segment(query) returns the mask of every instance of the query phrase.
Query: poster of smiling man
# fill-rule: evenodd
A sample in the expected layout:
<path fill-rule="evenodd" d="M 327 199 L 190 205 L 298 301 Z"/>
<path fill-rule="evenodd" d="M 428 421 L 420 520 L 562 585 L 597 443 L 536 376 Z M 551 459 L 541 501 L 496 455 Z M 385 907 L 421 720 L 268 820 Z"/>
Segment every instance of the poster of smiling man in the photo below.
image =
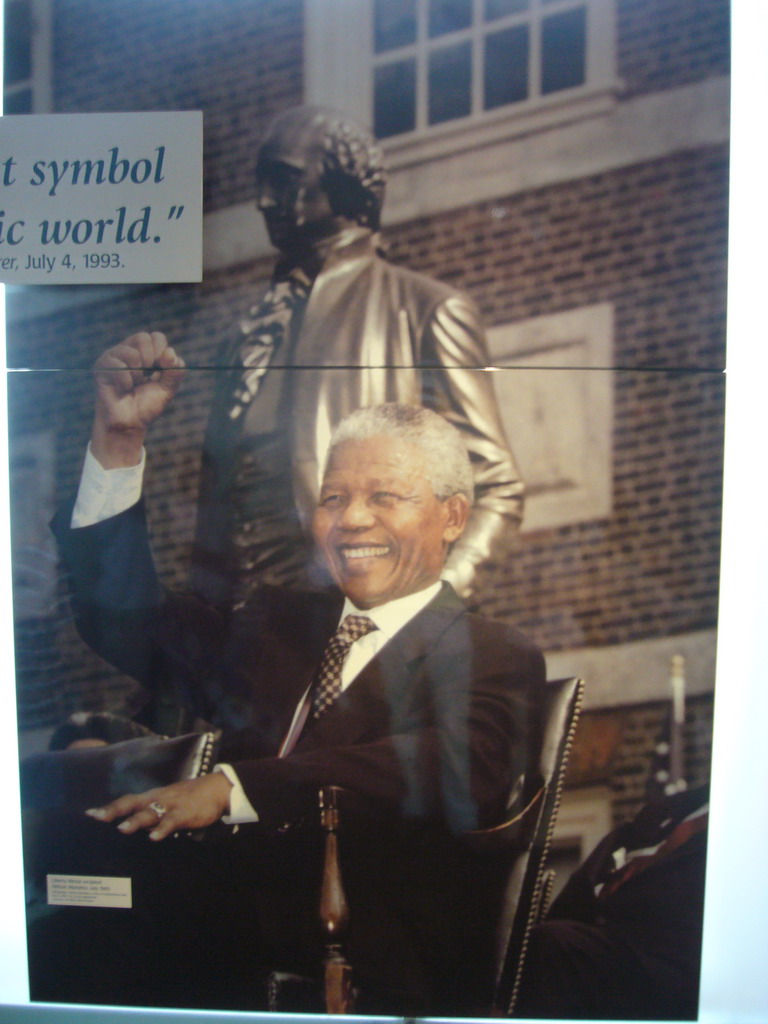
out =
<path fill-rule="evenodd" d="M 14 612 L 32 999 L 210 1009 L 349 1010 L 366 1013 L 487 1017 L 516 1008 L 529 1016 L 690 1017 L 696 1014 L 717 618 L 725 318 L 728 140 L 728 4 L 638 4 L 623 0 L 258 0 L 12 2 L 35 12 L 33 36 L 20 16 L 5 45 L 30 59 L 8 62 L 1 156 L 0 275 L 7 286 Z M 511 929 L 509 867 L 538 825 L 554 877 L 553 907 L 525 936 L 526 963 L 501 966 Z M 581 678 L 560 736 L 570 752 L 561 795 L 538 754 L 552 719 L 552 681 Z M 518 824 L 503 853 L 488 839 Z M 578 981 L 574 955 L 591 965 Z"/>

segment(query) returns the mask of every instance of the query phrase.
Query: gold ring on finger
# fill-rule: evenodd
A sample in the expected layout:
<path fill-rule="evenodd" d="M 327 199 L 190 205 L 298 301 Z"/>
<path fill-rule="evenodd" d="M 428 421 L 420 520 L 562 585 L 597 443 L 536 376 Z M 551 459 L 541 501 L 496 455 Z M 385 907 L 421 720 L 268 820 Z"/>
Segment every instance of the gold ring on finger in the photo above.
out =
<path fill-rule="evenodd" d="M 154 812 L 157 816 L 159 823 L 167 812 L 167 808 L 161 803 L 157 801 L 152 801 L 147 807 Z"/>

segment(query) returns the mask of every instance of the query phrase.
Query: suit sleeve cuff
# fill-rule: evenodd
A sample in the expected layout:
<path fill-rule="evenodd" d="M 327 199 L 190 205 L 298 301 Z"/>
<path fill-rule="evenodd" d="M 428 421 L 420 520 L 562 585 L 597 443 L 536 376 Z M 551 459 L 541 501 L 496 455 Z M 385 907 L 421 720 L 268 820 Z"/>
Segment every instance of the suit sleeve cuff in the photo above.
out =
<path fill-rule="evenodd" d="M 106 470 L 93 455 L 89 444 L 86 454 L 77 497 L 72 516 L 71 527 L 76 529 L 90 526 L 115 516 L 136 504 L 141 497 L 145 462 L 145 453 L 143 449 L 140 463 L 136 466 Z"/>
<path fill-rule="evenodd" d="M 240 824 L 251 823 L 259 821 L 259 817 L 247 797 L 236 773 L 231 765 L 223 763 L 214 766 L 213 771 L 223 773 L 232 785 L 230 796 L 230 809 L 228 814 L 221 816 L 225 824 Z"/>

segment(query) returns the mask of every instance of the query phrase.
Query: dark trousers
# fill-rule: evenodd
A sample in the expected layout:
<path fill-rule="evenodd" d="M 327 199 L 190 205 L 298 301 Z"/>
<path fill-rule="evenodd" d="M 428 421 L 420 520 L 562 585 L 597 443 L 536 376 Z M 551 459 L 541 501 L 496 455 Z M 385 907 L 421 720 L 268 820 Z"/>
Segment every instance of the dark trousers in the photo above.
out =
<path fill-rule="evenodd" d="M 45 907 L 42 898 L 30 914 L 28 931 L 31 995 L 33 1000 L 170 1007 L 262 1010 L 266 1008 L 266 974 L 271 967 L 316 971 L 322 957 L 316 915 L 320 873 L 316 836 L 305 842 L 253 835 L 201 842 L 183 837 L 153 844 L 144 833 L 126 838 L 115 831 L 114 826 L 61 820 L 48 835 L 47 849 L 36 860 L 38 886 L 43 886 L 46 872 L 132 878 L 132 908 Z"/>
<path fill-rule="evenodd" d="M 144 832 L 127 838 L 110 825 L 73 817 L 46 823 L 34 869 L 40 887 L 46 873 L 131 877 L 134 903 L 130 910 L 87 907 L 46 908 L 40 900 L 39 913 L 29 926 L 31 992 L 33 1000 L 209 1009 L 266 1010 L 267 976 L 274 968 L 320 979 L 323 951 L 318 909 L 322 867 L 322 836 L 309 827 L 276 835 L 252 826 L 216 839 L 214 831 L 201 841 L 184 838 L 152 843 Z M 476 859 L 448 836 L 413 828 L 393 832 L 367 823 L 358 831 L 346 828 L 341 838 L 343 874 L 352 912 L 346 946 L 360 990 L 359 1012 L 420 1016 L 429 1015 L 474 1016 L 490 1001 L 494 911 L 500 904 L 498 871 L 482 872 Z"/>
<path fill-rule="evenodd" d="M 680 965 L 671 958 L 653 951 L 653 946 L 639 949 L 626 937 L 626 928 L 564 920 L 551 920 L 537 926 L 532 932 L 520 994 L 514 1015 L 525 1018 L 572 1019 L 696 1020 L 698 1000 L 698 971 L 696 965 Z"/>

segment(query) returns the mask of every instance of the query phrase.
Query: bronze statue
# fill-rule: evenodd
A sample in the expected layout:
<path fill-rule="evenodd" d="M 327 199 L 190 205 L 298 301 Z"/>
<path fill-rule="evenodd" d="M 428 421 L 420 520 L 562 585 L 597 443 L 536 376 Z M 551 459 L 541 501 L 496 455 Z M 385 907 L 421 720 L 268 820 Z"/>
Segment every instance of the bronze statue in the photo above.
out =
<path fill-rule="evenodd" d="M 308 529 L 323 468 L 320 462 L 334 425 L 358 407 L 393 401 L 425 405 L 439 411 L 462 432 L 474 466 L 477 501 L 467 531 L 450 555 L 446 575 L 464 598 L 471 594 L 476 567 L 499 552 L 500 539 L 520 522 L 523 487 L 506 441 L 492 387 L 484 334 L 477 310 L 466 297 L 443 283 L 393 265 L 381 257 L 378 235 L 385 185 L 382 153 L 374 139 L 342 115 L 323 108 L 302 105 L 285 112 L 271 124 L 260 148 L 256 172 L 257 200 L 273 244 L 281 253 L 269 289 L 241 323 L 238 336 L 225 345 L 217 365 L 221 367 L 206 436 L 192 577 L 194 587 L 209 599 L 245 598 L 256 582 L 299 586 L 315 580 Z"/>

